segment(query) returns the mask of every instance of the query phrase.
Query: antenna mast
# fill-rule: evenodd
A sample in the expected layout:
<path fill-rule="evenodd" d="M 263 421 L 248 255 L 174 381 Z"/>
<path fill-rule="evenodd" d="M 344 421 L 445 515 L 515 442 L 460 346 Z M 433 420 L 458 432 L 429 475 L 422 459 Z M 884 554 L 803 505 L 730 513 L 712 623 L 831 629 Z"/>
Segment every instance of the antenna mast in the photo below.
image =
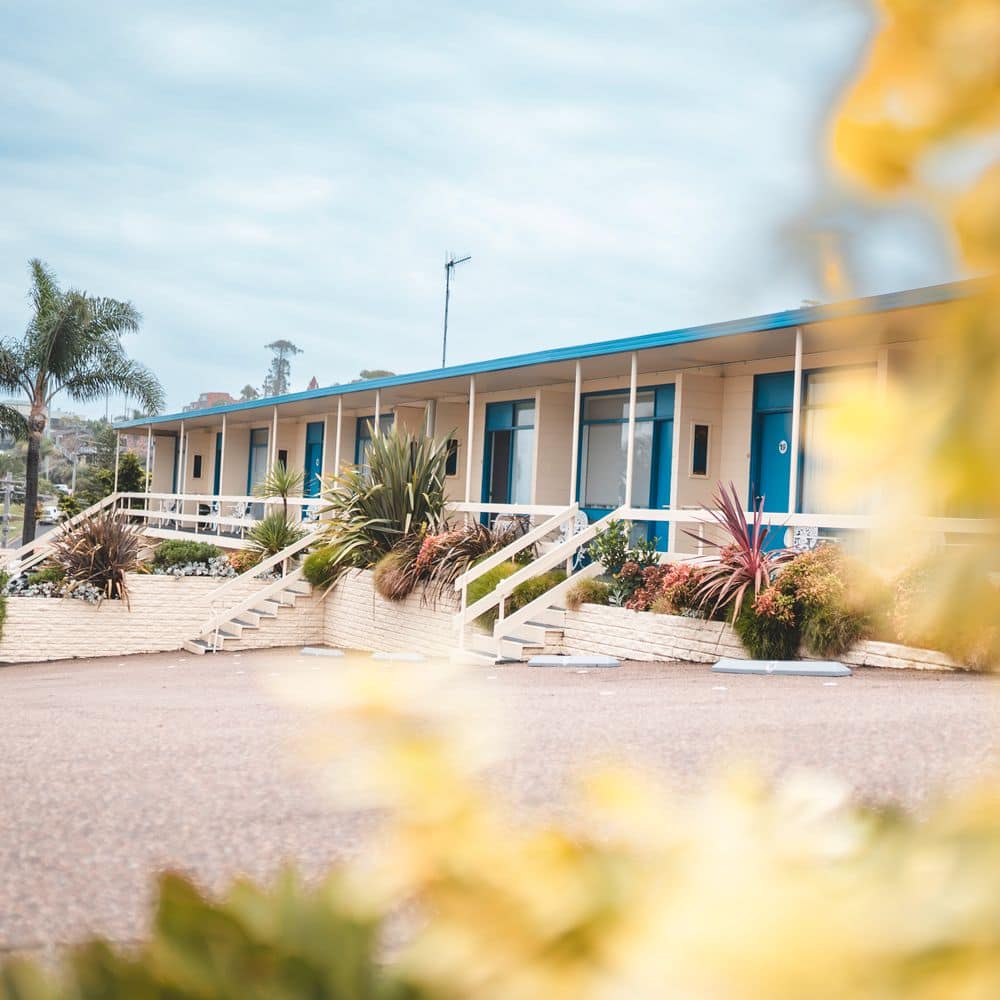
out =
<path fill-rule="evenodd" d="M 451 255 L 445 264 L 446 278 L 446 289 L 444 315 L 443 340 L 441 367 L 446 367 L 446 361 L 449 305 L 450 295 L 450 282 L 453 270 L 457 265 L 465 262 L 471 259 L 471 255 L 456 259 Z"/>

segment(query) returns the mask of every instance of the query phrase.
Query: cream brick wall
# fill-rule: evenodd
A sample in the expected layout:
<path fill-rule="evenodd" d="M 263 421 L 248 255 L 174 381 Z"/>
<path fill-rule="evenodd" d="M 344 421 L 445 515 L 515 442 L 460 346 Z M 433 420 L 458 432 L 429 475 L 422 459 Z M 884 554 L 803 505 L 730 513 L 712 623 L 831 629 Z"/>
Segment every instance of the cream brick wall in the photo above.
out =
<path fill-rule="evenodd" d="M 456 633 L 451 620 L 458 606 L 454 600 L 441 601 L 436 608 L 421 603 L 421 596 L 415 592 L 402 602 L 388 602 L 375 592 L 371 571 L 349 571 L 323 600 L 326 644 L 338 648 L 390 652 L 411 651 L 430 656 L 446 656 L 457 646 Z"/>
<path fill-rule="evenodd" d="M 183 640 L 192 638 L 209 614 L 207 599 L 225 581 L 208 578 L 182 578 L 129 574 L 130 607 L 118 601 L 107 601 L 95 606 L 79 600 L 12 597 L 7 600 L 7 617 L 0 640 L 0 662 L 27 662 L 78 657 L 105 656 L 179 649 Z M 257 588 L 249 582 L 232 597 L 234 603 Z"/>
<path fill-rule="evenodd" d="M 730 627 L 724 623 L 584 604 L 579 610 L 566 612 L 563 648 L 566 653 L 602 654 L 630 660 L 713 663 L 722 658 L 747 659 L 748 655 Z M 950 670 L 959 667 L 954 661 L 940 652 L 875 641 L 862 641 L 838 660 L 848 665 L 905 669 L 929 669 Z"/>

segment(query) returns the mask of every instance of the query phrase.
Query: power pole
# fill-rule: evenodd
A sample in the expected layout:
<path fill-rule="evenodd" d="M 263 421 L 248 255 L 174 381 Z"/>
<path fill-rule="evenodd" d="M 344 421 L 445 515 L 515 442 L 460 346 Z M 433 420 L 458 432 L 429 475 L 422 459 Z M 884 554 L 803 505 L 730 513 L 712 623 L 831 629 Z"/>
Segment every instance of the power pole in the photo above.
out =
<path fill-rule="evenodd" d="M 448 318 L 450 294 L 450 281 L 454 268 L 458 265 L 471 259 L 470 255 L 456 260 L 452 255 L 446 262 L 445 266 L 446 276 L 446 290 L 444 314 L 444 325 L 441 368 L 446 367 L 447 338 L 448 328 Z"/>

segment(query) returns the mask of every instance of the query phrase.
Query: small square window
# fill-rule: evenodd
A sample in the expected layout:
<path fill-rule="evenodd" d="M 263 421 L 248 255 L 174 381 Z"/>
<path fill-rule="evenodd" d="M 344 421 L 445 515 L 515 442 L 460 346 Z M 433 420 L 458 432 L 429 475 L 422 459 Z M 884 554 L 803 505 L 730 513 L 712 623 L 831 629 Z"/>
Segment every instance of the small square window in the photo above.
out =
<path fill-rule="evenodd" d="M 709 460 L 709 443 L 710 425 L 695 423 L 692 428 L 692 448 L 691 475 L 695 477 L 707 477 Z"/>
<path fill-rule="evenodd" d="M 288 451 L 284 449 L 280 449 L 278 452 L 278 464 L 287 470 L 288 466 Z"/>
<path fill-rule="evenodd" d="M 202 456 L 196 453 L 193 457 L 193 465 L 192 476 L 196 479 L 200 479 L 202 475 Z"/>
<path fill-rule="evenodd" d="M 459 442 L 455 439 L 448 439 L 448 446 L 445 472 L 447 476 L 452 477 L 458 475 L 458 454 Z"/>

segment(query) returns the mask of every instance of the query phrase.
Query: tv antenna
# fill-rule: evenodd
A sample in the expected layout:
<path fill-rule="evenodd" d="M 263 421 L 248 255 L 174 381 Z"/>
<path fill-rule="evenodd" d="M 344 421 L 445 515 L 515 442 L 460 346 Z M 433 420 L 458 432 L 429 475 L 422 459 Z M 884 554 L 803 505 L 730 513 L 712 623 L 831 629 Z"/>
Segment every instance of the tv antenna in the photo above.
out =
<path fill-rule="evenodd" d="M 446 288 L 444 316 L 442 356 L 441 367 L 446 367 L 446 361 L 449 305 L 450 295 L 450 283 L 453 271 L 456 266 L 470 260 L 472 256 L 467 256 L 457 259 L 452 254 L 445 263 L 446 279 Z"/>

